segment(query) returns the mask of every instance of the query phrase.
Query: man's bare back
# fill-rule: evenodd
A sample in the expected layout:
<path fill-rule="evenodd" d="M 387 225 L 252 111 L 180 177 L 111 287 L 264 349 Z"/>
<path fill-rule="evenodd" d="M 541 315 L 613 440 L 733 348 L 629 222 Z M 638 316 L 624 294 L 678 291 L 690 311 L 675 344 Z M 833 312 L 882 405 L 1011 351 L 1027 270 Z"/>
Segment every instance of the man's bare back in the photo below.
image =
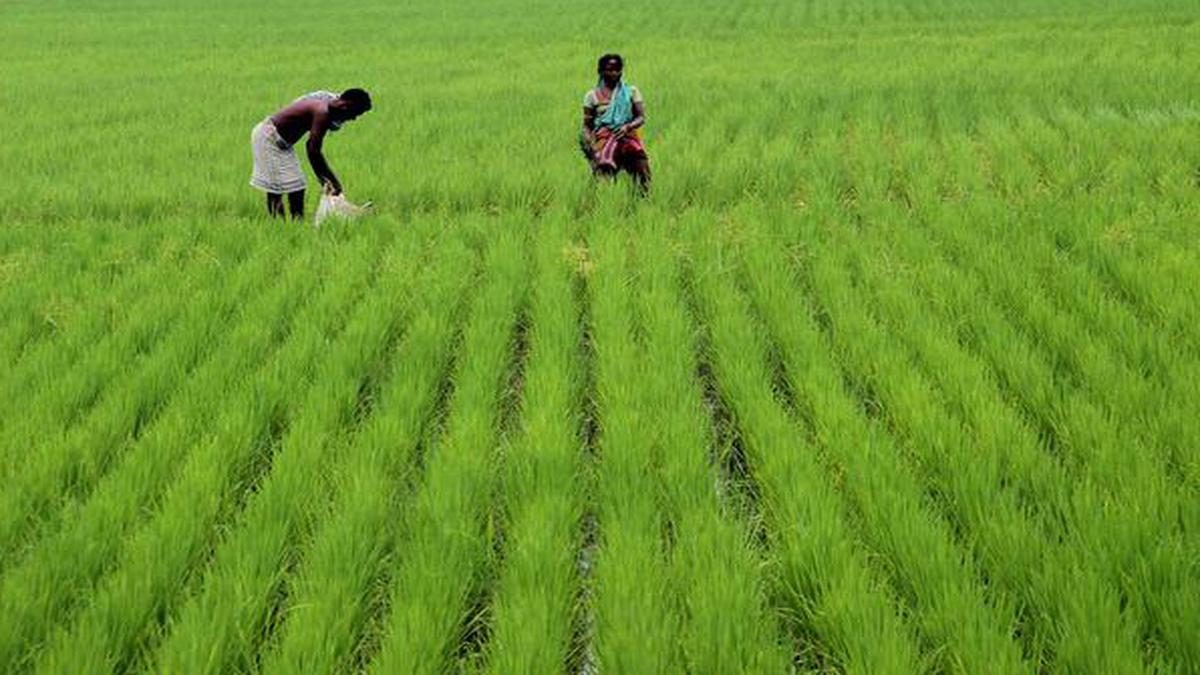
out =
<path fill-rule="evenodd" d="M 270 117 L 282 139 L 292 145 L 296 144 L 306 132 L 322 137 L 330 125 L 329 101 L 312 98 L 302 98 L 285 107 Z"/>
<path fill-rule="evenodd" d="M 255 154 L 255 172 L 250 184 L 267 193 L 267 211 L 273 215 L 283 215 L 282 194 L 288 194 L 289 208 L 294 218 L 303 217 L 304 177 L 292 149 L 307 132 L 306 153 L 314 173 L 328 193 L 341 194 L 342 186 L 323 156 L 322 147 L 326 133 L 337 129 L 371 109 L 370 96 L 362 89 L 350 89 L 338 94 L 322 91 L 305 95 L 272 115 L 255 129 L 252 135 L 252 149 Z M 272 143 L 279 147 L 272 150 Z"/>

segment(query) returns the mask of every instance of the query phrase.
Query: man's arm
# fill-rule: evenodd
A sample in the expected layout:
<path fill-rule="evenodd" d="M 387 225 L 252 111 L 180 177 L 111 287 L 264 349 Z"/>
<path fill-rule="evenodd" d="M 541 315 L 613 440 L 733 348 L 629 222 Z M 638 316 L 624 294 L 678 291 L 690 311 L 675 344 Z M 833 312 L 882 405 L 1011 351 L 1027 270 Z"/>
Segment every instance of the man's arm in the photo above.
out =
<path fill-rule="evenodd" d="M 323 140 L 329 126 L 329 118 L 327 112 L 313 114 L 313 122 L 306 145 L 307 156 L 314 172 L 322 184 L 329 186 L 333 194 L 341 194 L 342 186 L 324 158 L 322 150 Z"/>

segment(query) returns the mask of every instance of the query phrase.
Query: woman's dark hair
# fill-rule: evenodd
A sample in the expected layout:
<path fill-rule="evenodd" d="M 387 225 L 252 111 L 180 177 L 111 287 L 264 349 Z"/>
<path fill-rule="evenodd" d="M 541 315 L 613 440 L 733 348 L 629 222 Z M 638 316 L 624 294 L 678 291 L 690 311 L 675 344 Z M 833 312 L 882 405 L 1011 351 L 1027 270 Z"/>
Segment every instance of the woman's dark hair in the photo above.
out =
<path fill-rule="evenodd" d="M 610 53 L 602 56 L 598 59 L 597 66 L 597 72 L 603 72 L 605 65 L 611 61 L 615 61 L 619 68 L 623 69 L 623 59 L 620 55 Z"/>
<path fill-rule="evenodd" d="M 372 106 L 371 100 L 367 91 L 359 88 L 353 88 L 345 90 L 341 93 L 340 98 L 360 110 L 365 111 L 370 110 Z"/>

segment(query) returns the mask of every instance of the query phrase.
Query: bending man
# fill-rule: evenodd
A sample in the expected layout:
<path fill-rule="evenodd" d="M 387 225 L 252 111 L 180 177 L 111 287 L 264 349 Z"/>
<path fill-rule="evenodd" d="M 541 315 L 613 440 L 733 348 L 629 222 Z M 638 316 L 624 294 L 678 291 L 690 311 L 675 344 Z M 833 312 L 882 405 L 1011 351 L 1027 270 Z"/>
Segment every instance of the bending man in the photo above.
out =
<path fill-rule="evenodd" d="M 258 124 L 252 131 L 251 144 L 254 157 L 254 168 L 250 185 L 266 193 L 267 213 L 280 217 L 284 216 L 283 195 L 287 194 L 289 210 L 293 219 L 303 219 L 306 180 L 293 147 L 308 132 L 307 156 L 314 173 L 325 189 L 334 194 L 339 194 L 343 188 L 323 156 L 322 147 L 325 133 L 339 130 L 344 123 L 355 119 L 372 108 L 371 101 L 367 91 L 355 88 L 344 91 L 339 95 L 324 90 L 307 94 Z"/>
<path fill-rule="evenodd" d="M 599 58 L 597 66 L 599 80 L 596 86 L 585 94 L 583 105 L 583 116 L 580 140 L 582 149 L 596 176 L 615 177 L 622 169 L 631 174 L 643 191 L 647 189 L 650 181 L 649 161 L 639 131 L 644 122 L 643 100 L 639 89 L 622 81 L 623 58 L 615 54 L 607 54 Z"/>

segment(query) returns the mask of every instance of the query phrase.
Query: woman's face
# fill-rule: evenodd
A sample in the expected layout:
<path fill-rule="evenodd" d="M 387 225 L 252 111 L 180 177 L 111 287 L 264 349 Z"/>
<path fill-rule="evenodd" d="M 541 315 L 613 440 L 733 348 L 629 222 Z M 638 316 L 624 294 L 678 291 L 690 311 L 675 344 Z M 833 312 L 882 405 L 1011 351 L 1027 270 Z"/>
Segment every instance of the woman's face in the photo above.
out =
<path fill-rule="evenodd" d="M 622 67 L 621 63 L 615 60 L 610 60 L 605 63 L 601 73 L 604 80 L 608 83 L 615 83 L 619 81 L 622 75 Z"/>

